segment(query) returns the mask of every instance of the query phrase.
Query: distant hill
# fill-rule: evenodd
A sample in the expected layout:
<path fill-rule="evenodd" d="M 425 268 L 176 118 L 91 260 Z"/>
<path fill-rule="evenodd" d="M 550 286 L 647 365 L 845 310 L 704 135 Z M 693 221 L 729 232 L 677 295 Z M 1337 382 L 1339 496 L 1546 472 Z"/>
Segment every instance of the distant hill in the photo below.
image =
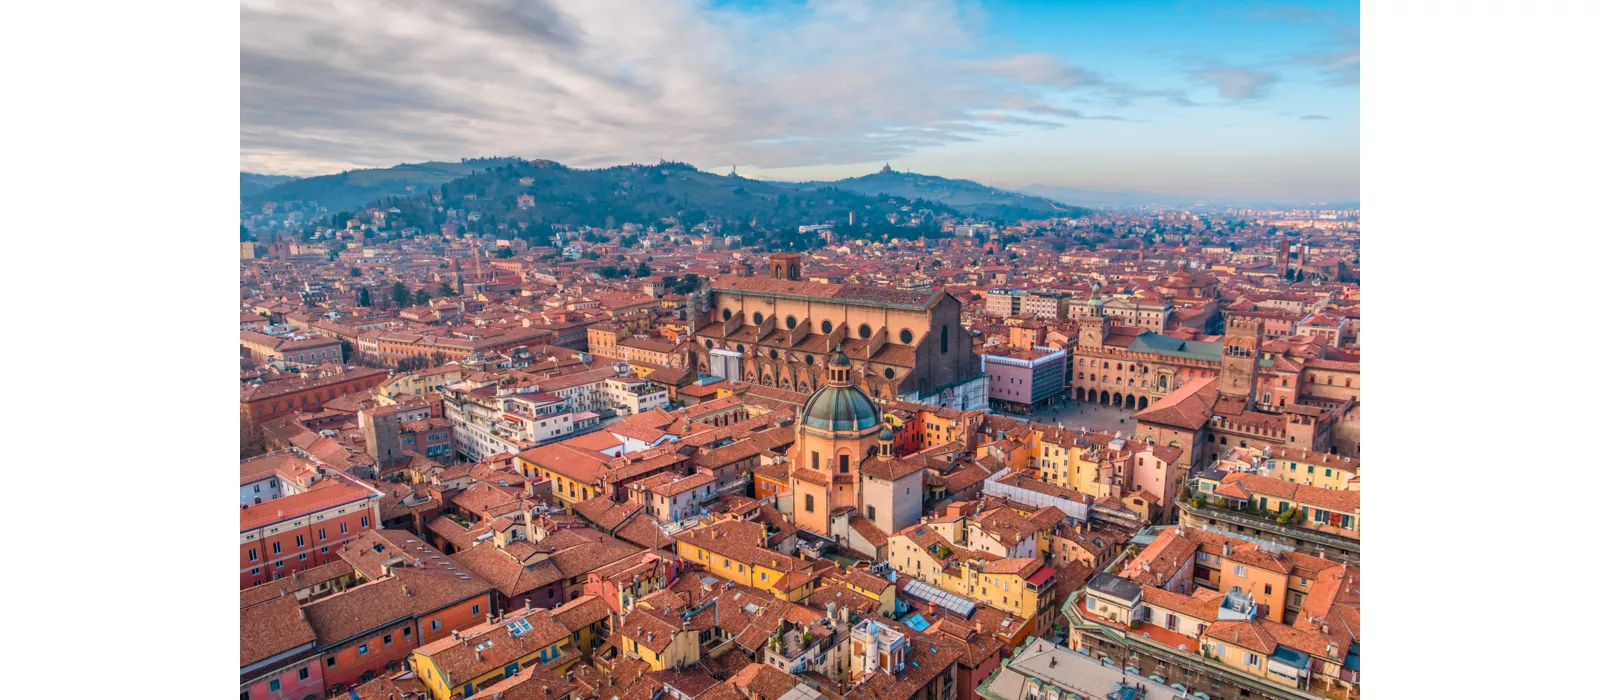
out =
<path fill-rule="evenodd" d="M 398 165 L 390 168 L 354 170 L 336 174 L 291 180 L 244 196 L 242 202 L 243 208 L 252 209 L 266 202 L 313 202 L 330 211 L 351 210 L 384 197 L 421 193 L 467 175 L 514 162 L 511 158 L 465 159 L 458 162 L 430 162 Z"/>
<path fill-rule="evenodd" d="M 240 172 L 240 193 L 241 199 L 246 198 L 281 184 L 300 179 L 295 176 L 256 174 L 256 173 Z"/>
<path fill-rule="evenodd" d="M 1087 206 L 1104 209 L 1179 208 L 1201 211 L 1239 207 L 1256 208 L 1301 207 L 1333 209 L 1359 208 L 1358 202 L 1322 202 L 1240 197 L 1199 197 L 1126 190 L 1095 190 L 1066 186 L 1036 185 L 1019 188 L 1023 191 L 1056 199 L 1074 201 Z"/>
<path fill-rule="evenodd" d="M 797 236 L 797 226 L 835 221 L 837 230 L 854 212 L 859 230 L 840 231 L 849 237 L 904 237 L 941 235 L 929 216 L 917 230 L 904 229 L 917 212 L 926 210 L 936 215 L 956 215 L 955 211 L 941 203 L 900 197 L 870 195 L 828 187 L 801 189 L 788 185 L 705 172 L 686 164 L 670 162 L 593 169 L 571 168 L 552 161 L 505 159 L 489 167 L 435 186 L 439 202 L 426 191 L 365 201 L 343 209 L 354 211 L 369 205 L 390 209 L 385 224 L 394 228 L 416 227 L 429 232 L 449 222 L 465 230 L 482 233 L 527 231 L 527 238 L 546 238 L 551 224 L 611 227 L 627 222 L 646 224 L 674 218 L 687 229 L 714 218 L 724 222 L 723 231 L 800 247 L 814 247 L 819 241 Z"/>
<path fill-rule="evenodd" d="M 1083 207 L 1064 204 L 1041 196 L 993 188 L 968 180 L 894 171 L 886 167 L 875 174 L 832 181 L 815 181 L 795 183 L 791 186 L 803 189 L 830 187 L 870 195 L 884 194 L 899 197 L 924 199 L 941 203 L 966 216 L 1010 223 L 1021 219 L 1084 216 L 1093 212 Z"/>

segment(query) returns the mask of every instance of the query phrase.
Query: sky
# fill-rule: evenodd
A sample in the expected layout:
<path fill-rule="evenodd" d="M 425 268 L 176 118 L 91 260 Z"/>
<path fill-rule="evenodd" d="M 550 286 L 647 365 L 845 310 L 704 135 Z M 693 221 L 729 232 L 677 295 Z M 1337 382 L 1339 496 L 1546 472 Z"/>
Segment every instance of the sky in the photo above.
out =
<path fill-rule="evenodd" d="M 401 163 L 492 156 L 547 158 L 578 168 L 677 159 L 708 170 L 779 180 L 833 179 L 870 173 L 889 162 L 897 170 L 971 179 L 1002 188 L 1060 187 L 1278 201 L 1352 201 L 1359 197 L 1359 2 L 1193 2 L 1189 1 L 753 0 L 348 0 L 338 3 L 244 0 L 241 7 L 241 171 L 307 176 Z"/>

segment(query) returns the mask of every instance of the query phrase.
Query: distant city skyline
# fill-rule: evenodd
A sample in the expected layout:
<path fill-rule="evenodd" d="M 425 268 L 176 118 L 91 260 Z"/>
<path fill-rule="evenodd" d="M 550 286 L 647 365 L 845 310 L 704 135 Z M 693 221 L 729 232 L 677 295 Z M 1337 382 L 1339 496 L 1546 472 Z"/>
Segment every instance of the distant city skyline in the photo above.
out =
<path fill-rule="evenodd" d="M 1274 201 L 1351 201 L 1359 198 L 1359 20 L 1357 3 L 1057 2 L 622 2 L 346 3 L 330 9 L 245 0 L 241 17 L 241 171 L 311 175 L 409 162 L 512 155 L 590 167 L 669 158 L 718 172 L 781 180 L 835 179 L 871 173 L 887 161 L 899 170 L 973 180 L 1012 190 L 1035 186 L 1144 191 L 1185 197 Z"/>

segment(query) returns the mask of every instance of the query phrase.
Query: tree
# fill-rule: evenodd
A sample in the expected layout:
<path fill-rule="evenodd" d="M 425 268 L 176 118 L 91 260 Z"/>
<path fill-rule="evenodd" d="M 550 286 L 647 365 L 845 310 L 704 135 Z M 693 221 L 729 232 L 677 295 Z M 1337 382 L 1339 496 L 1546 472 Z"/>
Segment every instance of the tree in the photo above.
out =
<path fill-rule="evenodd" d="M 391 296 L 396 305 L 402 307 L 410 305 L 411 299 L 411 294 L 409 289 L 405 286 L 403 282 L 396 281 L 391 289 Z"/>
<path fill-rule="evenodd" d="M 349 272 L 351 277 L 359 278 L 362 274 L 360 268 L 356 266 L 352 266 Z"/>
<path fill-rule="evenodd" d="M 357 291 L 357 302 L 359 307 L 371 307 L 371 300 L 369 290 L 365 287 L 360 287 Z"/>
<path fill-rule="evenodd" d="M 647 263 L 641 261 L 634 272 L 634 276 L 641 278 L 651 276 L 651 270 Z"/>
<path fill-rule="evenodd" d="M 438 287 L 437 295 L 441 298 L 451 297 L 456 295 L 456 293 L 451 286 L 448 281 L 441 280 Z"/>
<path fill-rule="evenodd" d="M 499 248 L 494 251 L 494 257 L 504 259 L 513 257 L 514 253 L 510 248 Z"/>
<path fill-rule="evenodd" d="M 425 290 L 419 290 L 413 295 L 412 304 L 418 306 L 426 306 L 431 299 L 430 294 Z"/>
<path fill-rule="evenodd" d="M 346 339 L 340 339 L 341 355 L 340 364 L 351 362 L 355 356 L 355 349 L 352 343 Z"/>
<path fill-rule="evenodd" d="M 241 224 L 240 229 L 240 242 L 256 241 L 256 237 L 249 230 L 247 226 Z"/>

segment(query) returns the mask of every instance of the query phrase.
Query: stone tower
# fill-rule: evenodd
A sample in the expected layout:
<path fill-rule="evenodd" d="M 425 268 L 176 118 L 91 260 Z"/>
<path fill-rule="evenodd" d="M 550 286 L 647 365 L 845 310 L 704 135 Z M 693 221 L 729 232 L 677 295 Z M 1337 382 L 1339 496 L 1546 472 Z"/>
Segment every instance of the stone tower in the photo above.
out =
<path fill-rule="evenodd" d="M 1097 281 L 1092 288 L 1091 296 L 1087 303 L 1087 309 L 1085 315 L 1077 319 L 1079 327 L 1079 346 L 1087 348 L 1100 348 L 1111 327 L 1111 319 L 1105 315 L 1103 307 L 1104 303 L 1100 296 L 1100 286 Z"/>
<path fill-rule="evenodd" d="M 1254 318 L 1231 315 L 1226 322 L 1219 393 L 1244 400 L 1247 410 L 1254 410 L 1256 394 L 1259 356 L 1263 335 L 1261 322 Z"/>
<path fill-rule="evenodd" d="M 776 279 L 795 281 L 802 280 L 802 266 L 803 256 L 793 253 L 775 253 L 770 258 L 772 277 Z"/>

